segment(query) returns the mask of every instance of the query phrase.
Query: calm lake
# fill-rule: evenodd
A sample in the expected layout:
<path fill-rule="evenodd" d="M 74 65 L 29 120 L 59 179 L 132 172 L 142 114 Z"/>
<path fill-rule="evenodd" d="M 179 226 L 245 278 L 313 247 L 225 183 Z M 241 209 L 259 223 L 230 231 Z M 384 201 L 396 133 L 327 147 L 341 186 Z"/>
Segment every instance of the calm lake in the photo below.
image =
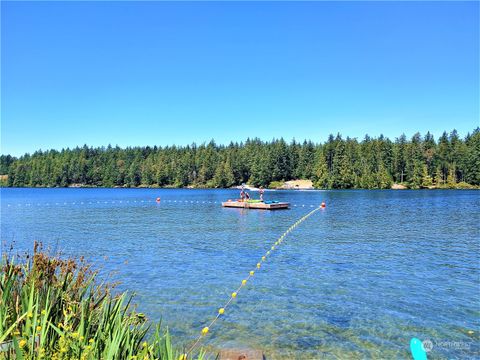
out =
<path fill-rule="evenodd" d="M 409 358 L 409 342 L 412 337 L 431 340 L 434 346 L 428 357 L 472 359 L 479 357 L 480 305 L 480 248 L 479 243 L 480 191 L 284 191 L 266 192 L 266 199 L 289 201 L 292 205 L 291 210 L 265 211 L 222 208 L 220 202 L 239 196 L 236 190 L 112 189 L 1 189 L 1 230 L 2 252 L 14 244 L 15 251 L 31 250 L 34 239 L 67 255 L 84 256 L 100 269 L 102 277 L 121 282 L 120 289 L 136 293 L 135 303 L 150 319 L 163 321 L 171 330 L 176 344 L 188 346 L 212 318 L 271 245 L 293 223 L 326 200 L 327 208 L 317 212 L 293 231 L 249 282 L 203 343 L 209 349 L 232 348 L 263 349 L 268 359 Z"/>

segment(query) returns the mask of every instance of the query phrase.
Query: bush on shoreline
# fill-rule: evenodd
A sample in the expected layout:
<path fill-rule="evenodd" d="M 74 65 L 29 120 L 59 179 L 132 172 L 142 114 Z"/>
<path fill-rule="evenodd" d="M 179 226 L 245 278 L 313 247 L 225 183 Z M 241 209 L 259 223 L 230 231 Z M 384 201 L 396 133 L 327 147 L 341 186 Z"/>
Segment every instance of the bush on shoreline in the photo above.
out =
<path fill-rule="evenodd" d="M 95 283 L 96 274 L 84 260 L 62 259 L 57 256 L 50 256 L 35 243 L 33 254 L 19 258 L 4 255 L 0 263 L 0 359 L 79 359 L 83 360 L 104 359 L 153 359 L 166 360 L 185 358 L 173 349 L 168 329 L 163 331 L 158 323 L 152 336 L 146 337 L 150 327 L 144 314 L 135 311 L 132 301 L 132 296 L 125 293 L 112 295 L 112 285 Z M 204 357 L 200 352 L 199 359 Z"/>

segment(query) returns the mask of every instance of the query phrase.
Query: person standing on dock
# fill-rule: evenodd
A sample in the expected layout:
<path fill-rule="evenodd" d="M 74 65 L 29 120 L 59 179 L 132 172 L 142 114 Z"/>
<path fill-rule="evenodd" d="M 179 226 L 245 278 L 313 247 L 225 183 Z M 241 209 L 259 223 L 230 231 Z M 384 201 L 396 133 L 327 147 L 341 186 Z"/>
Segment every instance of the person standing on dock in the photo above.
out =
<path fill-rule="evenodd" d="M 244 188 L 244 186 L 242 183 L 241 189 L 240 196 L 242 203 L 245 199 L 246 195 Z"/>
<path fill-rule="evenodd" d="M 260 197 L 260 201 L 262 201 L 263 203 L 264 199 L 263 198 L 264 194 L 264 190 L 262 186 L 260 186 L 259 191 Z"/>

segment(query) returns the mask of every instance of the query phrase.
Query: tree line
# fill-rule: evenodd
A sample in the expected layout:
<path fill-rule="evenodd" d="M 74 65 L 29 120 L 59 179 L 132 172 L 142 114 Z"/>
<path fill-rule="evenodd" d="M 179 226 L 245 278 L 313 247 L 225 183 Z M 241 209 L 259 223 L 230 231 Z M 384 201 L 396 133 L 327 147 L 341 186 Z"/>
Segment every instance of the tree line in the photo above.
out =
<path fill-rule="evenodd" d="M 223 188 L 244 183 L 267 187 L 282 181 L 294 179 L 311 179 L 317 188 L 334 189 L 362 188 L 367 189 L 388 189 L 394 183 L 400 183 L 412 188 L 476 186 L 480 186 L 480 127 L 461 139 L 456 130 L 445 132 L 437 140 L 429 133 L 423 136 L 417 133 L 409 139 L 403 134 L 393 141 L 383 136 L 373 138 L 367 135 L 360 142 L 355 138 L 330 135 L 325 143 L 299 142 L 294 140 L 288 143 L 282 138 L 266 142 L 257 138 L 227 145 L 218 145 L 213 140 L 207 144 L 182 146 L 150 147 L 92 147 L 84 146 L 71 149 L 40 151 L 17 158 L 7 155 L 0 155 L 0 172 L 4 186 L 19 187 L 63 187 L 75 185 L 111 187 L 117 186 L 124 187 L 152 186 L 169 187 L 206 187 Z"/>

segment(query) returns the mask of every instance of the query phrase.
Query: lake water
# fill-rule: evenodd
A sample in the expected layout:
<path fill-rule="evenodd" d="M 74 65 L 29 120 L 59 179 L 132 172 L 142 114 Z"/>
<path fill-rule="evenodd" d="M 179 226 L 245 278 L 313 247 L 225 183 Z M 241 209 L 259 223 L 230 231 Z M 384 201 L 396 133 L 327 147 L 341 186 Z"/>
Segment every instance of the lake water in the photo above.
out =
<path fill-rule="evenodd" d="M 479 228 L 480 191 L 286 191 L 266 192 L 266 198 L 292 202 L 292 209 L 273 212 L 222 208 L 219 202 L 239 196 L 236 190 L 114 189 L 1 189 L 1 237 L 3 251 L 13 243 L 17 251 L 31 249 L 34 239 L 61 251 L 66 255 L 82 255 L 94 262 L 104 276 L 121 283 L 120 288 L 135 292 L 139 308 L 151 319 L 161 319 L 170 328 L 177 344 L 188 346 L 215 314 L 271 245 L 290 225 L 325 200 L 328 208 L 317 212 L 293 231 L 249 282 L 203 343 L 208 349 L 235 348 L 263 349 L 269 359 L 372 358 L 409 358 L 409 342 L 412 337 L 431 340 L 434 346 L 428 357 L 464 359 L 479 358 L 480 302 L 480 265 Z M 154 201 L 161 196 L 160 205 Z"/>

